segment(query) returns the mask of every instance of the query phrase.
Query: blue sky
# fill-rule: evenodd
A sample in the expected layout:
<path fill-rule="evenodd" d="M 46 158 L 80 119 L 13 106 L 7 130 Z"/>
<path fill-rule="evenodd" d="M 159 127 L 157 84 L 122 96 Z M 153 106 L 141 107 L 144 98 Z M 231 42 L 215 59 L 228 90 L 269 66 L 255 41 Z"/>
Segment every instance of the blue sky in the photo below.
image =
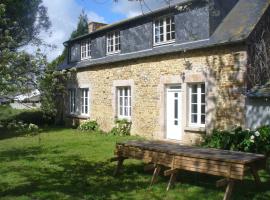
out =
<path fill-rule="evenodd" d="M 89 10 L 94 12 L 98 14 L 100 16 L 104 17 L 105 21 L 108 23 L 112 23 L 118 21 L 127 17 L 127 16 L 122 13 L 116 12 L 113 11 L 113 5 L 114 7 L 116 3 L 111 0 L 76 0 L 77 3 L 82 6 L 85 10 Z"/>
<path fill-rule="evenodd" d="M 142 14 L 142 12 L 149 12 L 149 9 L 154 10 L 161 7 L 168 6 L 166 3 L 169 0 L 145 0 L 145 4 L 142 4 L 142 9 L 139 2 L 135 0 L 134 1 L 126 0 L 118 0 L 116 3 L 112 0 L 43 0 L 43 4 L 47 7 L 48 11 L 48 15 L 52 23 L 51 29 L 47 32 L 42 32 L 40 36 L 46 44 L 53 46 L 55 48 L 40 46 L 41 47 L 33 46 L 28 46 L 23 49 L 31 53 L 35 53 L 36 49 L 40 48 L 44 54 L 46 54 L 49 61 L 51 61 L 61 54 L 63 50 L 63 43 L 69 38 L 72 31 L 76 28 L 79 16 L 82 10 L 85 10 L 88 16 L 89 21 L 104 22 L 110 24 L 118 21 L 124 19 L 138 15 Z M 184 0 L 171 0 L 172 3 L 179 2 Z"/>

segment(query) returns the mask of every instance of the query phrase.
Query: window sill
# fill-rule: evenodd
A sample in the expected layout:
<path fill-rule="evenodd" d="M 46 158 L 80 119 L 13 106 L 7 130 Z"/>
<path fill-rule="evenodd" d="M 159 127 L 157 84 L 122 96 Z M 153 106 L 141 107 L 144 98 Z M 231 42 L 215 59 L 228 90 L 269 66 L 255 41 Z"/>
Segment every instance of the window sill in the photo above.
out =
<path fill-rule="evenodd" d="M 172 40 L 170 41 L 158 43 L 154 43 L 153 46 L 153 47 L 157 47 L 165 45 L 167 45 L 175 43 L 175 40 Z"/>
<path fill-rule="evenodd" d="M 206 132 L 206 128 L 204 127 L 185 127 L 184 130 L 189 132 L 193 132 L 204 133 Z"/>
<path fill-rule="evenodd" d="M 71 118 L 84 119 L 88 119 L 91 117 L 88 115 L 82 115 L 72 114 L 68 114 L 67 117 Z"/>
<path fill-rule="evenodd" d="M 90 60 L 91 58 L 92 57 L 88 57 L 86 58 L 81 58 L 81 62 L 82 61 Z"/>
<path fill-rule="evenodd" d="M 131 117 L 118 116 L 114 119 L 121 120 L 128 120 L 126 121 L 131 122 Z"/>
<path fill-rule="evenodd" d="M 121 51 L 115 51 L 117 52 L 112 52 L 108 53 L 107 51 L 106 56 L 111 56 L 116 54 L 120 54 Z"/>

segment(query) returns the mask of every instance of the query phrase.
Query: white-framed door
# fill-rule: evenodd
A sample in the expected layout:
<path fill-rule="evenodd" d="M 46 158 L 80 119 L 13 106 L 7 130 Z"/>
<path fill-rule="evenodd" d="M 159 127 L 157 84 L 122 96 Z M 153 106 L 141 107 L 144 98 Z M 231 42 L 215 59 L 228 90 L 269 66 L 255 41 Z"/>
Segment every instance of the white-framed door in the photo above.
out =
<path fill-rule="evenodd" d="M 168 139 L 177 140 L 181 140 L 182 138 L 182 121 L 181 116 L 182 104 L 182 100 L 181 95 L 182 97 L 181 85 L 171 85 L 166 88 L 166 137 Z"/>

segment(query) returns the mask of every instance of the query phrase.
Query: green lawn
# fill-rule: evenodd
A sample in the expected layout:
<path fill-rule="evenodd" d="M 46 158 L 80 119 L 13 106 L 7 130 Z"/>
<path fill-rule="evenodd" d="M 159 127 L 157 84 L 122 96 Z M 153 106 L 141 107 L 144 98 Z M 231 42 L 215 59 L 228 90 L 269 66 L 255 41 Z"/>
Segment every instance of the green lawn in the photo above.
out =
<path fill-rule="evenodd" d="M 143 163 L 136 161 L 126 161 L 123 173 L 117 177 L 112 177 L 115 163 L 109 163 L 108 159 L 112 157 L 115 144 L 116 141 L 134 139 L 134 137 L 122 137 L 110 136 L 87 133 L 83 133 L 70 129 L 55 128 L 43 132 L 40 136 L 40 141 L 38 136 L 34 136 L 16 137 L 0 140 L 0 199 L 24 200 L 29 199 L 33 200 L 46 199 L 91 199 L 95 200 L 104 199 L 125 199 L 129 200 L 138 199 L 142 199 L 146 200 L 150 199 L 163 200 L 183 199 L 216 200 L 222 199 L 225 188 L 215 188 L 215 181 L 219 178 L 204 175 L 181 172 L 178 177 L 178 181 L 174 189 L 167 192 L 165 191 L 168 178 L 160 177 L 157 184 L 150 188 L 148 187 L 152 173 L 143 172 Z M 237 183 L 234 193 L 234 199 L 246 200 L 251 199 L 270 199 L 270 194 L 269 173 L 261 172 L 263 183 L 260 187 L 256 187 L 251 178 L 248 177 L 243 183 Z"/>

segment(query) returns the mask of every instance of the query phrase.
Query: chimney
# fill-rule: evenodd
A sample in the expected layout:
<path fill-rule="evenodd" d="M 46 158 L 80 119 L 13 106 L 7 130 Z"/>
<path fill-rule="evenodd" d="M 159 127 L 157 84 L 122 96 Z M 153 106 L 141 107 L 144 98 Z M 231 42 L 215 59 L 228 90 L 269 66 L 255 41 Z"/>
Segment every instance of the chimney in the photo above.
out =
<path fill-rule="evenodd" d="M 96 22 L 90 22 L 88 25 L 88 33 L 91 33 L 107 25 L 107 24 Z"/>

